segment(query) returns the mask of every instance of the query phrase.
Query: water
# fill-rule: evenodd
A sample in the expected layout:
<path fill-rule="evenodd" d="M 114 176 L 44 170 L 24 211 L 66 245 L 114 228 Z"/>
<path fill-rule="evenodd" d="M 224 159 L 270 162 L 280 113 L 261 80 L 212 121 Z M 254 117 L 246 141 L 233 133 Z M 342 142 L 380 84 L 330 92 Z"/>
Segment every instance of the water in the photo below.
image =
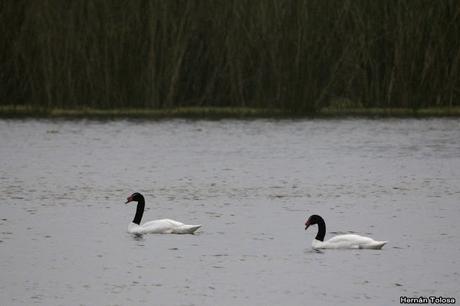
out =
<path fill-rule="evenodd" d="M 0 120 L 0 305 L 288 305 L 397 305 L 401 295 L 412 297 L 435 295 L 459 298 L 460 268 L 460 120 L 362 120 L 348 120 L 162 121 L 76 121 Z M 327 238 L 338 233 L 354 232 L 390 242 L 381 250 L 332 250 L 316 252 L 311 249 L 311 241 L 316 233 L 316 226 L 304 232 L 304 221 L 312 213 L 323 215 L 327 225 Z M 126 233 L 127 226 L 134 216 L 135 205 L 124 205 L 125 198 L 135 191 L 142 192 L 146 198 L 144 221 L 167 217 L 191 224 L 204 224 L 197 235 L 146 235 L 138 237 Z"/>

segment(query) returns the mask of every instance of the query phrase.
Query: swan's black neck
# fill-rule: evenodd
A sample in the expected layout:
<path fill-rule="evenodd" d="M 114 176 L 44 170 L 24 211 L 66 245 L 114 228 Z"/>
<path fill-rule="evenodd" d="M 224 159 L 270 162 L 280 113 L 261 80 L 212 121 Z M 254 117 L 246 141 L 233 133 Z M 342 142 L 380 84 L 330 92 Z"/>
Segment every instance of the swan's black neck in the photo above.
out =
<path fill-rule="evenodd" d="M 141 194 L 138 202 L 135 216 L 132 222 L 138 225 L 140 225 L 141 220 L 144 212 L 145 202 L 144 198 Z"/>
<path fill-rule="evenodd" d="M 318 232 L 315 238 L 315 239 L 320 241 L 324 241 L 324 239 L 326 231 L 326 226 L 324 220 L 320 217 L 318 221 L 317 219 L 318 231 Z"/>

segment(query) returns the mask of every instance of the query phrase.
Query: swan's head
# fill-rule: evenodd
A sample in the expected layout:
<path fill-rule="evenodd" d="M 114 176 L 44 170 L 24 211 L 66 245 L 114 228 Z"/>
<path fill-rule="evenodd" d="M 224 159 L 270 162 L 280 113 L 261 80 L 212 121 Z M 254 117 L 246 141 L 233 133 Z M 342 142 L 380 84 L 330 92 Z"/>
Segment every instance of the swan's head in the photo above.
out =
<path fill-rule="evenodd" d="M 128 197 L 126 203 L 124 204 L 128 204 L 130 202 L 139 202 L 143 197 L 140 193 L 136 192 L 137 193 L 134 193 L 130 196 Z"/>
<path fill-rule="evenodd" d="M 305 223 L 305 230 L 307 230 L 310 225 L 312 225 L 317 224 L 323 220 L 321 216 L 317 215 L 311 215 L 307 220 Z"/>

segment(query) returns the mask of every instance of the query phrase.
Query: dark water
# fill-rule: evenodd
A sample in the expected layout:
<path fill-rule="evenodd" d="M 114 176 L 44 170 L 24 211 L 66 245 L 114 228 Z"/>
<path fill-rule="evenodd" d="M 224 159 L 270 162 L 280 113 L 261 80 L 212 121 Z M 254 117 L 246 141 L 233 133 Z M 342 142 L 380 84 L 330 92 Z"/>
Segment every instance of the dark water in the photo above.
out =
<path fill-rule="evenodd" d="M 0 305 L 6 305 L 398 305 L 400 295 L 412 297 L 438 295 L 459 298 L 460 266 L 460 120 L 354 120 L 254 121 L 191 121 L 177 120 L 153 122 L 135 121 L 0 121 Z M 312 213 L 323 215 L 327 224 L 327 238 L 336 233 L 355 232 L 390 242 L 382 250 L 333 250 L 318 252 L 310 250 L 315 228 L 304 231 L 304 219 Z M 125 231 L 134 214 L 135 207 L 122 204 L 134 190 L 144 193 L 147 203 L 144 221 L 160 218 L 170 218 L 192 224 L 200 223 L 204 226 L 197 235 L 158 235 L 132 236 Z"/>

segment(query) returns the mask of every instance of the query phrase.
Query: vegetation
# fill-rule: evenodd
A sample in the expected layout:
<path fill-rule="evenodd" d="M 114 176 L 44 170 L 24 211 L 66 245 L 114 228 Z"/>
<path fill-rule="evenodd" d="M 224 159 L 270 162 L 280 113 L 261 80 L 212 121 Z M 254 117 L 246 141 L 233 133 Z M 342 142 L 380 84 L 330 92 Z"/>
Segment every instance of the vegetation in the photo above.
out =
<path fill-rule="evenodd" d="M 295 112 L 288 110 L 269 108 L 229 107 L 185 107 L 165 108 L 161 109 L 155 108 L 117 108 L 103 109 L 86 107 L 74 108 L 37 108 L 29 106 L 16 106 L 8 105 L 6 106 L 0 106 L 0 118 L 20 118 L 31 117 L 54 118 L 91 118 L 100 119 L 123 118 L 143 118 L 154 119 L 177 118 L 207 118 L 211 119 L 232 118 L 281 118 L 316 117 L 328 118 L 349 117 L 367 117 L 373 118 L 396 117 L 424 118 L 429 117 L 460 117 L 460 107 L 445 107 L 412 109 L 404 108 L 333 108 L 329 107 L 319 110 L 314 113 L 308 112 Z"/>
<path fill-rule="evenodd" d="M 90 0 L 72 1 L 50 0 L 0 1 L 0 35 L 2 43 L 0 50 L 0 113 L 32 110 L 50 113 L 92 110 L 133 113 L 145 110 L 205 110 L 245 110 L 250 113 L 255 109 L 277 113 L 325 113 L 329 110 L 351 109 L 400 108 L 412 110 L 431 108 L 457 109 L 460 105 L 460 2 L 456 0 L 421 0 L 417 1 L 395 0 L 123 0 Z"/>

